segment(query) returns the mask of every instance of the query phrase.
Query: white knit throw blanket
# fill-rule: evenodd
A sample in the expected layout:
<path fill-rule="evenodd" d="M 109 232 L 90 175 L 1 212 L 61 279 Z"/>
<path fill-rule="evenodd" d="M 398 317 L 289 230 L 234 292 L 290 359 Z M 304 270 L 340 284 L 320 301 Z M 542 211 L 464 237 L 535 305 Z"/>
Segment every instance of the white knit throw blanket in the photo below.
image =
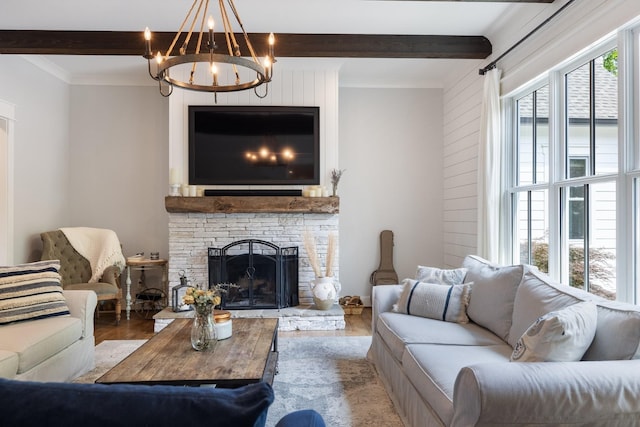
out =
<path fill-rule="evenodd" d="M 125 265 L 125 261 L 118 238 L 113 230 L 85 227 L 69 227 L 67 228 L 60 228 L 76 251 L 90 262 L 92 272 L 92 276 L 88 282 L 98 282 L 102 276 L 105 269 L 111 266 L 117 266 L 121 272 Z"/>

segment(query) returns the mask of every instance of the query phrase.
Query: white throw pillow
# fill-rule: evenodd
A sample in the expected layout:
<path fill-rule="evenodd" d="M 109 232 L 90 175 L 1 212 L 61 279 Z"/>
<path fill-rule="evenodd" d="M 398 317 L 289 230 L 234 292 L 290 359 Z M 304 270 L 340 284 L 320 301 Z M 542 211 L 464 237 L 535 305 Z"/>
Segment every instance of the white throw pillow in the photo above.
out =
<path fill-rule="evenodd" d="M 449 270 L 425 266 L 418 266 L 416 274 L 415 280 L 423 282 L 433 283 L 437 283 L 445 285 L 456 285 L 461 284 L 464 280 L 467 270 L 466 268 L 450 269 Z"/>
<path fill-rule="evenodd" d="M 405 278 L 403 282 L 403 289 L 397 304 L 393 308 L 397 312 L 451 322 L 464 323 L 468 323 L 468 318 L 466 314 L 466 308 L 468 304 L 470 288 L 470 284 L 452 285 L 443 285 L 435 283 L 427 283 Z"/>
<path fill-rule="evenodd" d="M 511 357 L 511 361 L 518 362 L 560 362 L 579 361 L 589 347 L 595 335 L 597 323 L 597 306 L 591 302 L 580 302 L 560 310 L 548 313 L 541 317 L 532 324 L 517 342 Z"/>
<path fill-rule="evenodd" d="M 464 260 L 462 266 L 468 270 L 464 282 L 473 282 L 474 286 L 467 311 L 470 320 L 494 333 L 506 342 L 512 323 L 516 292 L 522 279 L 524 269 L 523 265 L 502 266 L 496 265 L 477 256 L 469 255 Z M 527 326 L 532 323 L 528 321 Z"/>

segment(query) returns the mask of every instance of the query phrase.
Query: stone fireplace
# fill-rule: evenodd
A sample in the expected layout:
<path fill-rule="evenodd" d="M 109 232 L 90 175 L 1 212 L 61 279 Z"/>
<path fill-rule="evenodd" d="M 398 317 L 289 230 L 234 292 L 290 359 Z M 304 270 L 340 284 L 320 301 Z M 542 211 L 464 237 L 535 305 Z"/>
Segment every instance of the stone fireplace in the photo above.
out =
<path fill-rule="evenodd" d="M 293 196 L 212 196 L 208 197 L 167 197 L 164 202 L 169 215 L 169 289 L 179 284 L 179 272 L 184 272 L 191 284 L 205 287 L 209 284 L 208 248 L 222 248 L 239 240 L 258 239 L 282 248 L 298 247 L 298 299 L 301 306 L 313 304 L 309 284 L 314 278 L 314 274 L 303 247 L 303 236 L 306 229 L 314 233 L 319 254 L 326 254 L 327 237 L 330 231 L 338 235 L 339 229 L 339 201 L 338 197 L 318 198 L 308 198 Z M 334 268 L 337 277 L 339 277 L 339 265 Z"/>

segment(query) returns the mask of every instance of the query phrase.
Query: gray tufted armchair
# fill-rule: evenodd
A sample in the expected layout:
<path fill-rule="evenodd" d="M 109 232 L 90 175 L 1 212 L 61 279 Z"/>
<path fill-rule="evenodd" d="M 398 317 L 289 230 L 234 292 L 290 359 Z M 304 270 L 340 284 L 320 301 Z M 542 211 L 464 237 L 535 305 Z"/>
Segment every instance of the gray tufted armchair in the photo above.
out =
<path fill-rule="evenodd" d="M 64 289 L 75 290 L 93 290 L 97 295 L 99 311 L 104 301 L 114 301 L 115 305 L 114 311 L 117 325 L 121 318 L 121 308 L 122 290 L 120 284 L 120 269 L 115 266 L 107 267 L 99 281 L 95 283 L 89 283 L 92 273 L 90 262 L 75 250 L 65 235 L 60 229 L 41 233 L 41 237 L 43 244 L 42 260 L 49 260 L 56 259 L 60 260 L 60 268 L 61 282 Z"/>

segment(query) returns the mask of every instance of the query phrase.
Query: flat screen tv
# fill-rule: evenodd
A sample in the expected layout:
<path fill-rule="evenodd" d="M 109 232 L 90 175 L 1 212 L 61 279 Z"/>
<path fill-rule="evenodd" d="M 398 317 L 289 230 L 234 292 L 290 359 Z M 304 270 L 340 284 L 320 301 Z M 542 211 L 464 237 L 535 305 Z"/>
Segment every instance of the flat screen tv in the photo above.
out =
<path fill-rule="evenodd" d="M 189 106 L 188 114 L 189 136 L 189 183 L 193 185 L 308 185 L 319 184 L 319 107 L 251 106 Z"/>

